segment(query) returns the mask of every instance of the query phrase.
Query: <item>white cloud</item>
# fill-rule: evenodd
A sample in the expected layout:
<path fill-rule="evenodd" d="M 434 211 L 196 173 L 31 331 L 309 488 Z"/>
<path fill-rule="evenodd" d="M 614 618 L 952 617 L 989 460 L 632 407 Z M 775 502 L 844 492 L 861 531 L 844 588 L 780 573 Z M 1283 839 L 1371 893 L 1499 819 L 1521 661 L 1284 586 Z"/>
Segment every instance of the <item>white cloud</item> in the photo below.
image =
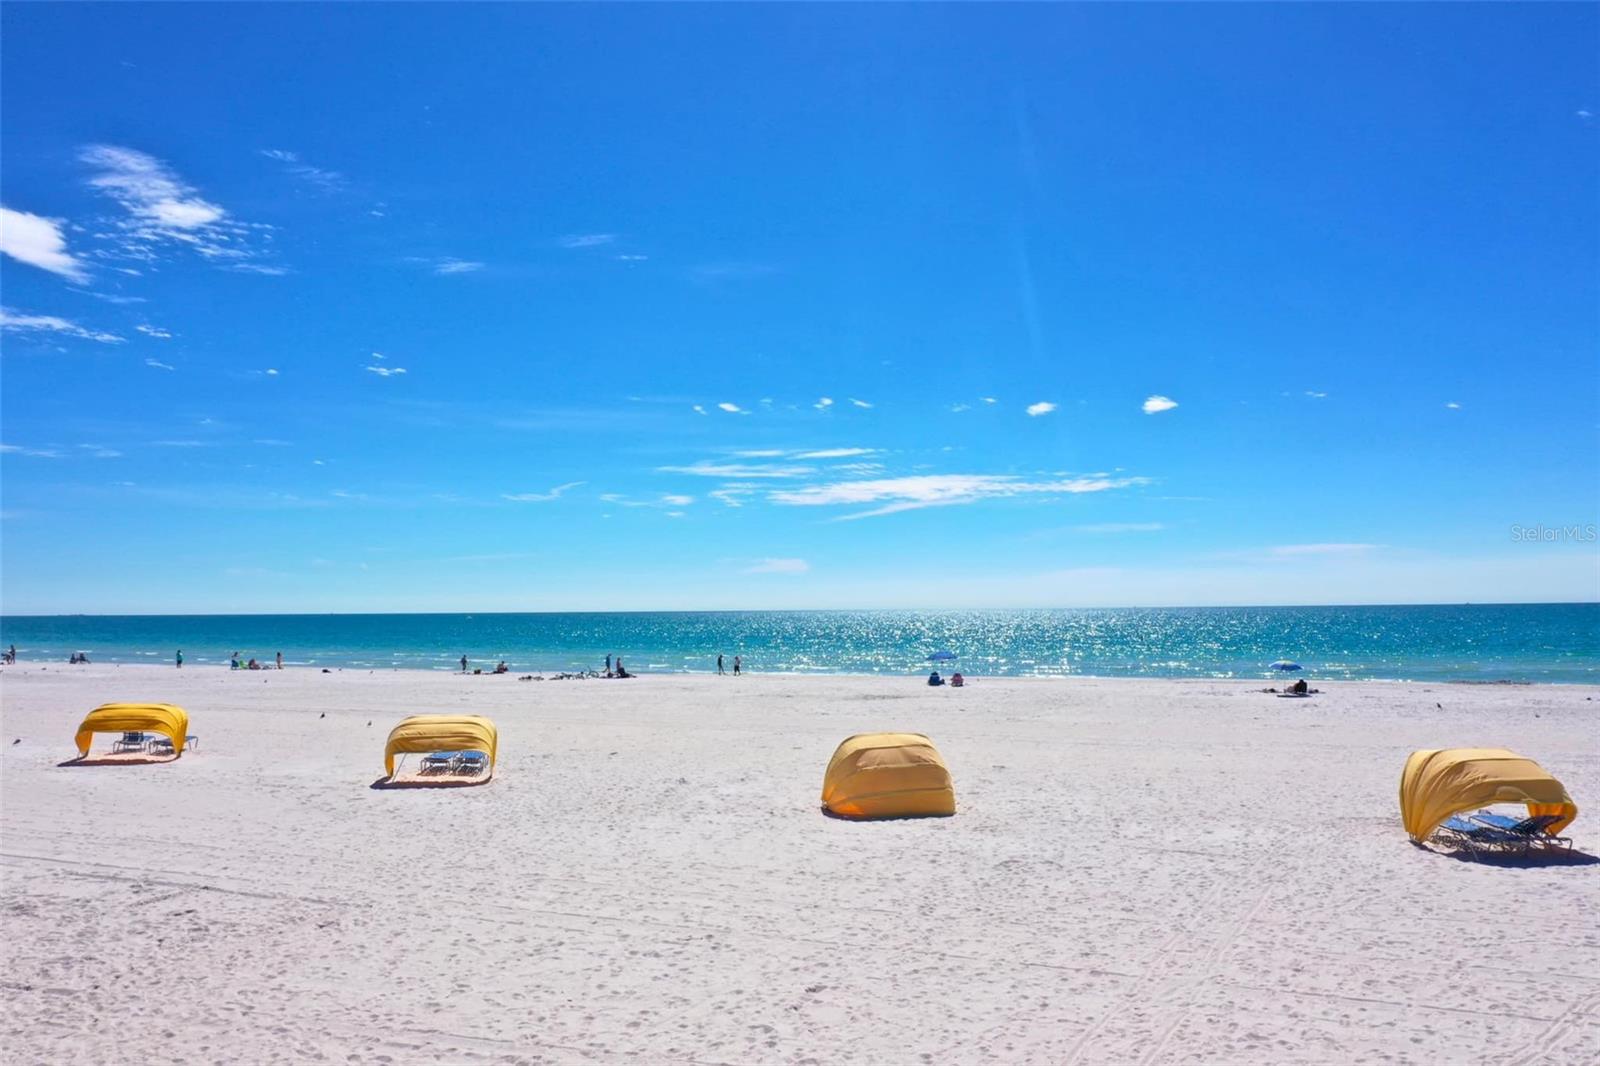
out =
<path fill-rule="evenodd" d="M 1030 405 L 1026 409 L 1026 414 L 1030 417 L 1038 417 L 1051 413 L 1057 409 L 1057 404 L 1050 402 L 1041 401 Z"/>
<path fill-rule="evenodd" d="M 930 507 L 973 503 L 981 500 L 1029 494 L 1078 494 L 1104 491 L 1148 483 L 1146 478 L 1077 477 L 1043 481 L 1025 481 L 1015 475 L 922 475 L 886 479 L 851 481 L 771 492 L 768 498 L 774 503 L 793 506 L 828 506 L 884 503 L 882 507 L 841 517 L 850 520 Z"/>
<path fill-rule="evenodd" d="M 850 398 L 849 402 L 856 407 L 863 409 L 870 409 L 874 407 L 874 404 L 869 402 L 854 398 Z"/>
<path fill-rule="evenodd" d="M 765 558 L 757 561 L 743 570 L 743 574 L 803 574 L 809 570 L 809 565 L 804 559 L 796 558 Z"/>
<path fill-rule="evenodd" d="M 1578 109 L 1574 114 L 1581 119 L 1587 120 L 1594 117 L 1594 113 L 1587 109 Z"/>
<path fill-rule="evenodd" d="M 970 405 L 965 403 L 958 403 L 951 406 L 949 409 L 952 413 L 962 413 L 970 410 Z"/>
<path fill-rule="evenodd" d="M 788 451 L 781 449 L 754 449 L 736 451 L 731 454 L 741 458 L 776 458 L 788 455 Z"/>
<path fill-rule="evenodd" d="M 453 275 L 481 271 L 485 266 L 484 262 L 468 261 L 452 258 L 444 258 L 436 261 L 433 266 L 434 273 L 438 275 Z"/>
<path fill-rule="evenodd" d="M 1177 402 L 1167 397 L 1160 395 L 1152 395 L 1145 400 L 1142 406 L 1143 412 L 1148 415 L 1170 410 L 1179 406 Z"/>
<path fill-rule="evenodd" d="M 813 405 L 815 409 L 821 410 L 825 410 L 832 406 L 834 402 L 830 397 L 822 397 Z"/>
<path fill-rule="evenodd" d="M 647 261 L 649 256 L 640 254 L 619 254 L 614 257 L 616 260 L 626 262 L 638 262 Z"/>
<path fill-rule="evenodd" d="M 125 339 L 118 335 L 86 328 L 61 317 L 49 315 L 20 314 L 9 309 L 0 308 L 0 330 L 16 332 L 53 332 L 101 343 L 122 343 Z"/>
<path fill-rule="evenodd" d="M 267 376 L 279 376 L 279 371 L 275 368 L 268 368 L 262 372 Z"/>
<path fill-rule="evenodd" d="M 174 335 L 167 330 L 147 324 L 140 324 L 133 327 L 137 331 L 153 338 L 164 339 L 171 339 Z"/>
<path fill-rule="evenodd" d="M 103 445 L 86 443 L 77 445 L 79 449 L 89 453 L 91 457 L 105 459 L 122 457 L 123 453 Z"/>
<path fill-rule="evenodd" d="M 375 360 L 382 361 L 386 360 L 386 356 L 378 352 L 374 352 L 370 353 L 370 357 Z"/>
<path fill-rule="evenodd" d="M 708 495 L 729 507 L 737 508 L 743 506 L 744 499 L 757 491 L 758 486 L 743 484 L 729 484 L 708 492 Z"/>
<path fill-rule="evenodd" d="M 123 207 L 130 217 L 118 222 L 120 254 L 139 259 L 154 259 L 157 246 L 170 243 L 188 247 L 202 256 L 236 270 L 259 273 L 284 273 L 283 268 L 247 262 L 259 255 L 248 240 L 254 230 L 263 228 L 233 220 L 224 208 L 205 199 L 158 158 L 133 149 L 107 145 L 92 145 L 81 148 L 78 159 L 96 170 L 87 183 Z"/>
<path fill-rule="evenodd" d="M 1270 549 L 1272 556 L 1289 557 L 1313 555 L 1345 555 L 1369 552 L 1380 546 L 1369 543 L 1311 543 L 1276 546 Z"/>
<path fill-rule="evenodd" d="M 346 177 L 338 172 L 313 166 L 302 161 L 298 153 L 279 149 L 263 149 L 260 154 L 283 164 L 286 172 L 297 178 L 330 192 L 342 189 L 346 183 Z"/>
<path fill-rule="evenodd" d="M 119 305 L 134 305 L 147 302 L 146 298 L 142 297 L 94 292 L 90 294 L 97 298 L 107 302 Z"/>
<path fill-rule="evenodd" d="M 86 282 L 88 275 L 85 264 L 68 252 L 60 221 L 0 206 L 0 252 L 19 261 L 79 282 Z"/>
<path fill-rule="evenodd" d="M 1078 532 L 1100 534 L 1109 534 L 1143 532 L 1151 532 L 1163 530 L 1165 526 L 1159 522 L 1146 522 L 1142 523 L 1105 523 L 1078 525 L 1072 528 Z"/>
<path fill-rule="evenodd" d="M 0 453 L 21 455 L 26 457 L 45 458 L 60 458 L 64 457 L 62 453 L 54 449 L 41 449 L 9 444 L 0 444 Z"/>
<path fill-rule="evenodd" d="M 669 518 L 677 519 L 685 517 L 685 513 L 681 511 L 670 511 L 665 512 L 665 516 Z"/>
<path fill-rule="evenodd" d="M 736 404 L 729 402 L 721 402 L 716 405 L 722 411 L 730 413 L 747 413 Z"/>
<path fill-rule="evenodd" d="M 503 499 L 516 502 L 546 502 L 555 500 L 561 497 L 563 493 L 587 483 L 583 481 L 578 481 L 556 486 L 544 493 L 531 493 L 502 494 Z"/>
<path fill-rule="evenodd" d="M 663 494 L 659 500 L 665 506 L 681 507 L 693 504 L 695 500 L 694 496 L 675 494 Z"/>
<path fill-rule="evenodd" d="M 797 459 L 810 460 L 845 458 L 874 454 L 877 449 L 856 447 L 845 447 L 807 452 L 795 453 L 792 457 Z"/>
<path fill-rule="evenodd" d="M 388 367 L 372 365 L 367 365 L 362 368 L 381 377 L 387 378 L 393 376 L 407 374 L 406 368 L 400 367 Z"/>
<path fill-rule="evenodd" d="M 994 397 L 983 397 L 982 400 L 983 404 L 992 405 L 997 404 L 998 400 Z"/>
<path fill-rule="evenodd" d="M 761 479 L 782 479 L 806 476 L 815 472 L 814 468 L 807 466 L 786 466 L 721 463 L 702 460 L 688 466 L 664 466 L 656 468 L 658 472 L 710 477 Z"/>
<path fill-rule="evenodd" d="M 1327 398 L 1328 394 L 1324 391 L 1310 390 L 1306 390 L 1304 395 L 1310 398 L 1320 399 Z"/>
<path fill-rule="evenodd" d="M 174 371 L 175 367 L 152 358 L 147 358 L 144 362 L 146 366 L 167 371 Z"/>
<path fill-rule="evenodd" d="M 561 246 L 570 249 L 574 249 L 601 246 L 612 243 L 616 238 L 615 234 L 602 233 L 569 235 L 560 239 Z"/>
<path fill-rule="evenodd" d="M 703 405 L 696 404 L 691 408 L 694 412 L 700 415 L 706 415 L 708 413 Z"/>
<path fill-rule="evenodd" d="M 1447 403 L 1444 405 L 1447 409 L 1454 410 L 1460 410 L 1462 405 L 1457 402 L 1452 401 Z"/>

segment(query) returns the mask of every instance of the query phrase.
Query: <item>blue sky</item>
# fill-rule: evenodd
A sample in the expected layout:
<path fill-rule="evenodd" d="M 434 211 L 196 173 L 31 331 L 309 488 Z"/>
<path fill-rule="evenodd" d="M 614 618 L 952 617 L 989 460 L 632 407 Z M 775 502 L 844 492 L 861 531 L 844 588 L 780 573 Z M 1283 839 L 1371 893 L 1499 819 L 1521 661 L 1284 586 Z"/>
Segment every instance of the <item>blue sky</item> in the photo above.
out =
<path fill-rule="evenodd" d="M 9 4 L 4 10 L 1 202 L 3 607 L 8 613 L 1293 603 L 1600 599 L 1600 554 L 1581 529 L 1600 515 L 1600 69 L 1595 6 L 1490 6 L 678 7 Z"/>

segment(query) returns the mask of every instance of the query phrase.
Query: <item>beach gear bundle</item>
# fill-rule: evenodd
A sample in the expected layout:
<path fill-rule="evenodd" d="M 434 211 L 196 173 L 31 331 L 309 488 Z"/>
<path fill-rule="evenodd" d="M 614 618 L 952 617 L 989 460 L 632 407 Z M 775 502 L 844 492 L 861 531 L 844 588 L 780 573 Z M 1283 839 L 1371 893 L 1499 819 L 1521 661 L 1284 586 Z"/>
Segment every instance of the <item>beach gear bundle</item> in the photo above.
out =
<path fill-rule="evenodd" d="M 827 767 L 821 797 L 824 808 L 837 816 L 858 819 L 953 815 L 956 807 L 949 770 L 928 736 L 900 732 L 853 735 L 838 746 Z"/>
<path fill-rule="evenodd" d="M 385 749 L 385 766 L 387 775 L 394 776 L 395 756 L 402 753 L 420 753 L 481 751 L 487 754 L 491 771 L 496 758 L 497 730 L 493 722 L 486 717 L 471 715 L 414 715 L 404 719 L 390 732 Z"/>
<path fill-rule="evenodd" d="M 90 712 L 80 724 L 75 739 L 81 757 L 88 757 L 94 733 L 101 732 L 139 733 L 146 732 L 160 733 L 168 737 L 176 754 L 182 754 L 187 739 L 188 715 L 183 708 L 167 704 L 112 703 L 104 705 Z"/>
<path fill-rule="evenodd" d="M 1560 782 L 1532 760 L 1504 749 L 1446 749 L 1414 751 L 1406 762 L 1401 779 L 1399 795 L 1403 823 L 1411 840 L 1419 843 L 1429 838 L 1442 823 L 1458 812 L 1499 803 L 1524 803 L 1530 817 L 1548 815 L 1557 818 L 1546 826 L 1546 833 L 1557 834 L 1577 817 L 1578 809 Z"/>

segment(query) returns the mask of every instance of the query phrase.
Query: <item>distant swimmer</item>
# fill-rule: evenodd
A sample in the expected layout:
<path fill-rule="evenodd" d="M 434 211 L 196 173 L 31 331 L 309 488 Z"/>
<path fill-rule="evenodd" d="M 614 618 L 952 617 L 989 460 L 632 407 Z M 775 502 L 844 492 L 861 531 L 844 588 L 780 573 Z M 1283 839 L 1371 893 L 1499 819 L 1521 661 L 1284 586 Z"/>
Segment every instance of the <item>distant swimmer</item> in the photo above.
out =
<path fill-rule="evenodd" d="M 461 673 L 465 674 L 468 669 L 468 659 L 464 654 L 460 660 Z"/>
<path fill-rule="evenodd" d="M 176 653 L 176 668 L 181 669 L 183 665 L 183 654 L 180 648 Z"/>

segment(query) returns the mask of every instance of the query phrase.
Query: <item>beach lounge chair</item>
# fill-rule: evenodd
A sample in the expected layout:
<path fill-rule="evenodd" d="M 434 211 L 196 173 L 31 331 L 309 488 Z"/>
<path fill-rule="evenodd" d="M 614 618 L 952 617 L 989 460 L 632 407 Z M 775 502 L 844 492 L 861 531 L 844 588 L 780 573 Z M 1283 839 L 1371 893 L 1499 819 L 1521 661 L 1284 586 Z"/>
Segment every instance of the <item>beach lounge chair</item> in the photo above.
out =
<path fill-rule="evenodd" d="M 1530 844 L 1548 844 L 1571 848 L 1571 838 L 1552 835 L 1548 828 L 1560 820 L 1560 815 L 1541 815 L 1518 819 L 1505 815 L 1480 810 L 1478 814 L 1471 816 L 1471 820 L 1489 828 L 1508 833 L 1519 838 L 1523 838 Z"/>
<path fill-rule="evenodd" d="M 458 755 L 452 752 L 434 752 L 423 757 L 421 768 L 421 773 L 444 773 L 452 771 L 456 766 Z"/>
<path fill-rule="evenodd" d="M 125 731 L 119 740 L 113 743 L 113 754 L 117 754 L 145 750 L 149 740 L 143 732 Z"/>
<path fill-rule="evenodd" d="M 488 767 L 488 757 L 486 752 L 480 751 L 468 751 L 459 753 L 454 770 L 458 774 L 477 774 L 482 772 Z"/>
<path fill-rule="evenodd" d="M 1498 828 L 1474 823 L 1459 816 L 1452 816 L 1439 826 L 1439 832 L 1444 835 L 1447 841 L 1458 844 L 1474 854 L 1480 851 L 1491 851 L 1496 849 L 1519 848 L 1526 850 L 1529 841 Z"/>

